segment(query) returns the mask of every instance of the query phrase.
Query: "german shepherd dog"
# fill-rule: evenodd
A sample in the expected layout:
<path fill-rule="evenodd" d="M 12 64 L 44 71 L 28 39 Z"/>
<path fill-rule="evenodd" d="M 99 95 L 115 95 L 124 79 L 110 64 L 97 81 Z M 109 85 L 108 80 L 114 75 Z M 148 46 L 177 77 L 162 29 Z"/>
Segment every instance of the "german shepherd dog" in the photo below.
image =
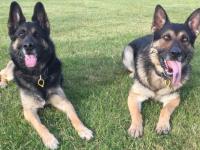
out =
<path fill-rule="evenodd" d="M 37 113 L 38 108 L 43 108 L 47 104 L 52 104 L 53 106 L 67 114 L 73 126 L 78 133 L 80 137 L 84 139 L 89 140 L 93 137 L 92 131 L 85 127 L 77 115 L 72 105 L 65 95 L 62 88 L 62 82 L 61 63 L 59 59 L 57 58 L 54 45 L 50 37 L 50 25 L 43 4 L 40 2 L 36 3 L 33 14 L 32 18 L 32 22 L 27 22 L 18 3 L 16 2 L 12 2 L 10 8 L 8 23 L 8 27 L 9 35 L 11 40 L 10 49 L 10 54 L 12 61 L 9 62 L 6 68 L 1 71 L 1 83 L 5 83 L 6 80 L 12 80 L 13 76 L 19 88 L 24 115 L 25 119 L 33 126 L 38 133 L 42 140 L 45 146 L 51 149 L 56 149 L 59 144 L 57 140 L 41 122 Z"/>
<path fill-rule="evenodd" d="M 129 92 L 128 101 L 128 106 L 130 113 L 132 121 L 128 132 L 131 136 L 136 138 L 142 136 L 143 132 L 143 122 L 141 112 L 141 106 L 142 102 L 150 98 L 154 98 L 156 100 L 163 103 L 163 107 L 161 110 L 159 119 L 156 128 L 156 132 L 159 134 L 167 134 L 170 130 L 170 117 L 173 112 L 180 102 L 179 90 L 183 85 L 189 78 L 190 68 L 190 62 L 192 58 L 194 51 L 194 46 L 195 40 L 200 31 L 200 8 L 196 9 L 187 19 L 184 24 L 170 22 L 166 12 L 160 5 L 156 5 L 155 11 L 153 19 L 152 28 L 153 35 L 148 35 L 137 39 L 129 43 L 125 48 L 122 55 L 123 63 L 126 69 L 130 71 L 134 76 L 134 83 Z"/>

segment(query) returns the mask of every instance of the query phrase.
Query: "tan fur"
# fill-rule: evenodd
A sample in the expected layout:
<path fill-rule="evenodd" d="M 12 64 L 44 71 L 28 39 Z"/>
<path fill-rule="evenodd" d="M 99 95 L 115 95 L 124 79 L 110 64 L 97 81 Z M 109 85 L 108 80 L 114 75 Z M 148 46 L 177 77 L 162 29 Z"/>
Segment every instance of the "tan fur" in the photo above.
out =
<path fill-rule="evenodd" d="M 134 83 L 132 87 L 132 90 L 134 90 L 134 92 L 140 94 L 149 98 L 152 98 L 159 99 L 163 96 L 172 92 L 176 90 L 181 87 L 183 83 L 184 84 L 189 77 L 187 76 L 185 76 L 183 80 L 181 82 L 180 86 L 174 87 L 167 87 L 165 83 L 165 80 L 161 77 L 156 74 L 154 70 L 151 71 L 148 75 L 148 77 L 145 73 L 142 61 L 142 59 L 138 65 L 140 64 L 140 66 L 138 68 L 138 72 L 140 75 L 140 77 L 145 85 L 146 85 L 152 89 L 150 91 L 150 89 L 145 87 L 140 83 L 136 80 L 135 79 Z"/>
<path fill-rule="evenodd" d="M 177 92 L 171 94 L 171 92 L 175 91 L 177 89 L 166 87 L 161 83 L 161 79 L 157 78 L 156 80 L 156 75 L 154 74 L 151 76 L 155 78 L 153 81 L 152 79 L 152 85 L 155 87 L 159 88 L 156 92 L 145 87 L 136 80 L 135 80 L 133 85 L 129 93 L 128 100 L 128 106 L 130 113 L 132 121 L 129 130 L 128 128 L 128 133 L 133 137 L 137 137 L 141 136 L 143 131 L 142 122 L 142 116 L 140 112 L 142 102 L 149 99 L 149 98 L 153 98 L 163 103 L 163 109 L 162 109 L 160 117 L 156 130 L 159 133 L 167 133 L 170 129 L 170 123 L 169 125 L 170 116 L 175 108 L 178 106 L 180 100 L 179 95 L 179 93 Z M 164 88 L 160 88 L 162 86 Z"/>
<path fill-rule="evenodd" d="M 162 103 L 161 98 L 166 95 L 167 95 L 172 92 L 174 92 L 177 88 L 178 90 L 178 87 L 174 88 L 168 87 L 164 87 L 166 88 L 163 88 L 157 91 L 156 93 L 155 100 L 161 101 Z"/>
<path fill-rule="evenodd" d="M 157 71 L 162 72 L 165 70 L 161 67 L 159 59 L 157 53 L 157 49 L 156 49 L 152 47 L 150 51 L 150 55 L 149 55 L 152 62 L 155 66 Z"/>
<path fill-rule="evenodd" d="M 149 89 L 145 87 L 139 82 L 136 80 L 134 80 L 134 83 L 132 87 L 131 88 L 130 92 L 136 93 L 140 95 L 144 95 L 142 96 L 147 98 L 146 99 L 150 98 L 154 98 L 155 100 L 159 100 L 160 102 L 164 102 L 160 99 L 163 99 L 161 98 L 171 93 L 172 92 L 176 91 L 179 87 L 175 87 L 173 88 L 164 86 L 164 83 L 157 82 L 160 80 L 159 79 L 158 77 L 158 81 L 155 80 L 153 83 L 153 86 L 157 86 L 159 87 L 160 83 L 163 87 L 164 88 L 159 88 L 160 89 L 155 91 Z M 153 77 L 157 78 L 156 77 L 155 75 L 153 76 L 151 77 Z M 142 100 L 141 102 L 143 102 Z"/>
<path fill-rule="evenodd" d="M 28 120 L 38 133 L 39 135 L 42 139 L 44 143 L 48 148 L 53 149 L 57 148 L 58 144 L 57 140 L 40 121 L 37 111 L 39 108 L 43 108 L 46 103 L 45 102 L 42 98 L 33 95 L 29 95 L 26 90 L 20 89 L 20 93 L 22 104 L 24 111 L 24 115 L 26 120 Z M 81 138 L 88 140 L 89 140 L 93 137 L 92 132 L 86 127 L 83 124 L 77 115 L 70 101 L 66 98 L 64 93 L 61 87 L 57 87 L 57 88 L 50 89 L 48 92 L 49 95 L 51 95 L 47 101 L 47 102 L 51 104 L 55 107 L 67 114 L 67 115 L 71 121 L 73 126 L 76 130 Z"/>
<path fill-rule="evenodd" d="M 36 109 L 24 109 L 24 116 L 27 121 L 31 123 L 31 124 L 35 129 L 39 135 L 42 139 L 43 142 L 45 146 L 52 149 L 56 149 L 58 144 L 58 142 L 56 138 L 55 138 L 53 134 L 51 134 L 47 128 L 41 123 Z"/>
<path fill-rule="evenodd" d="M 19 42 L 20 44 L 20 39 L 18 37 L 12 44 L 12 46 L 13 50 L 17 50 L 18 48 Z"/>
<path fill-rule="evenodd" d="M 132 87 L 131 88 L 130 92 L 135 93 L 137 93 L 139 95 L 143 95 L 143 98 L 144 96 L 147 100 L 149 97 L 155 97 L 155 93 L 149 89 L 140 84 L 137 80 L 134 80 L 134 83 Z"/>
<path fill-rule="evenodd" d="M 34 128 L 42 139 L 45 146 L 47 146 L 49 148 L 53 149 L 57 148 L 58 142 L 54 135 L 50 133 L 48 129 L 42 124 L 37 113 L 37 109 L 39 108 L 43 108 L 43 107 L 45 103 L 38 100 L 33 97 L 26 94 L 26 91 L 25 91 L 21 89 L 20 92 L 21 99 L 23 107 L 24 112 L 24 116 L 27 121 L 30 122 L 30 123 Z"/>
<path fill-rule="evenodd" d="M 173 98 L 172 97 L 168 97 L 168 100 L 165 101 L 169 101 L 162 106 L 164 106 L 161 111 L 160 114 L 159 121 L 158 121 L 156 129 L 157 133 L 162 133 L 164 130 L 164 133 L 168 133 L 168 132 L 170 129 L 170 122 L 169 124 L 171 114 L 172 114 L 175 109 L 179 104 L 180 103 L 180 99 L 179 95 L 175 95 L 177 96 Z"/>
<path fill-rule="evenodd" d="M 164 79 L 158 76 L 157 75 L 153 69 L 150 73 L 149 78 L 149 83 L 152 89 L 157 90 L 162 89 L 166 87 Z"/>
<path fill-rule="evenodd" d="M 145 99 L 146 98 L 142 95 L 135 93 L 131 90 L 129 93 L 128 100 L 128 106 L 130 113 L 132 121 L 128 131 L 130 135 L 134 137 L 138 137 L 142 135 L 143 129 L 142 124 L 143 120 L 142 122 L 142 116 L 140 112 L 141 110 L 141 101 L 144 101 Z"/>
<path fill-rule="evenodd" d="M 138 74 L 139 73 L 141 78 L 142 78 L 144 83 L 147 84 L 148 84 L 148 80 L 146 74 L 145 73 L 144 62 L 144 58 L 140 57 L 139 56 L 137 63 L 138 68 L 141 68 L 138 70 Z"/>
<path fill-rule="evenodd" d="M 164 103 L 163 104 L 163 106 L 167 105 L 171 100 L 179 98 L 179 93 L 178 92 L 174 92 L 174 93 L 163 96 L 160 98 L 160 102 Z"/>
<path fill-rule="evenodd" d="M 13 80 L 14 77 L 13 76 L 14 63 L 11 61 L 9 61 L 7 65 L 4 69 L 0 71 L 0 85 L 1 87 L 5 87 L 9 81 Z"/>
<path fill-rule="evenodd" d="M 168 42 L 167 43 L 164 39 L 160 39 L 158 40 L 153 43 L 153 47 L 157 49 L 157 48 L 164 49 L 169 49 L 171 47 L 172 43 L 172 41 Z"/>
<path fill-rule="evenodd" d="M 20 89 L 20 92 L 21 100 L 23 108 L 28 109 L 34 109 L 43 108 L 45 104 L 45 101 L 43 100 L 41 100 L 35 97 L 28 95 L 27 96 L 27 91 L 25 91 L 22 89 Z"/>

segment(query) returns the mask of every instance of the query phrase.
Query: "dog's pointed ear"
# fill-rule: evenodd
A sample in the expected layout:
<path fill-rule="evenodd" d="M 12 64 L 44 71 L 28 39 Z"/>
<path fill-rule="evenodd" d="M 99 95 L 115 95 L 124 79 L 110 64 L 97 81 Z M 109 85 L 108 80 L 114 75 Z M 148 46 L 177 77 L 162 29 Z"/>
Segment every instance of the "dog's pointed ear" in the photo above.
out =
<path fill-rule="evenodd" d="M 187 19 L 185 22 L 185 24 L 189 26 L 189 27 L 196 36 L 200 33 L 200 8 L 199 8 L 194 11 L 192 13 Z"/>
<path fill-rule="evenodd" d="M 48 34 L 50 34 L 50 26 L 48 18 L 44 7 L 42 3 L 41 2 L 37 2 L 34 8 L 33 17 L 32 15 L 32 20 L 33 22 L 37 22 L 47 33 Z"/>
<path fill-rule="evenodd" d="M 161 5 L 157 5 L 155 9 L 153 20 L 152 25 L 152 30 L 153 32 L 157 30 L 160 30 L 168 21 L 169 23 L 169 19 L 166 12 L 162 6 Z"/>
<path fill-rule="evenodd" d="M 11 38 L 14 34 L 16 30 L 19 26 L 21 24 L 25 22 L 26 20 L 22 12 L 21 8 L 18 3 L 14 1 L 14 2 L 11 3 L 10 8 L 9 16 L 8 21 L 8 29 L 9 35 Z"/>

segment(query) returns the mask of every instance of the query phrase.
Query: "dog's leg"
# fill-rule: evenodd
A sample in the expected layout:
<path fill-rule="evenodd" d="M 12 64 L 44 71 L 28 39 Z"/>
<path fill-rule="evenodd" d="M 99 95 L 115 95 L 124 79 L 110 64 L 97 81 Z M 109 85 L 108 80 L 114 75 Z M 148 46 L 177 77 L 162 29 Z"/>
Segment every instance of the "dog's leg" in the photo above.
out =
<path fill-rule="evenodd" d="M 12 80 L 13 80 L 14 76 L 13 75 L 14 63 L 11 61 L 9 61 L 6 67 L 0 71 L 0 87 L 4 88 L 5 87 L 6 87 L 8 82 Z"/>
<path fill-rule="evenodd" d="M 39 135 L 41 137 L 44 144 L 47 148 L 52 149 L 57 149 L 59 144 L 57 140 L 54 136 L 54 135 L 50 133 L 48 129 L 42 124 L 37 113 L 37 109 L 43 107 L 44 103 L 43 105 L 39 100 L 34 99 L 32 96 L 27 95 L 21 90 L 20 94 L 21 94 L 23 108 L 24 114 L 25 119 L 33 126 Z"/>
<path fill-rule="evenodd" d="M 58 148 L 58 144 L 59 144 L 57 140 L 54 136 L 54 135 L 50 133 L 48 129 L 41 123 L 36 109 L 24 109 L 24 116 L 27 121 L 31 123 L 31 124 L 35 129 L 38 133 L 40 137 L 41 137 L 44 144 L 47 148 L 52 149 L 56 149 Z"/>
<path fill-rule="evenodd" d="M 130 90 L 128 98 L 128 106 L 130 113 L 132 121 L 130 128 L 128 130 L 129 135 L 136 138 L 142 136 L 143 132 L 143 127 L 142 123 L 143 123 L 141 111 L 141 105 L 144 100 L 145 100 L 147 99 L 143 96 L 139 94 L 135 93 L 133 92 L 135 91 Z"/>
<path fill-rule="evenodd" d="M 180 99 L 179 95 L 175 93 L 175 94 L 163 97 L 161 100 L 163 103 L 163 107 L 160 113 L 160 115 L 159 120 L 157 124 L 156 131 L 159 134 L 163 134 L 161 133 L 167 134 L 170 130 L 170 117 L 173 112 L 175 109 L 179 104 L 180 103 Z"/>
<path fill-rule="evenodd" d="M 134 65 L 134 51 L 132 47 L 130 46 L 128 46 L 124 48 L 122 55 L 122 60 L 124 65 L 127 70 L 131 72 L 129 76 L 132 78 L 134 77 L 135 70 Z"/>
<path fill-rule="evenodd" d="M 93 139 L 93 134 L 91 130 L 90 130 L 86 127 L 83 124 L 77 115 L 75 111 L 73 106 L 70 101 L 66 98 L 64 93 L 62 89 L 58 87 L 57 92 L 58 90 L 57 94 L 53 94 L 50 98 L 49 100 L 50 102 L 53 106 L 67 114 L 67 115 L 71 122 L 73 126 L 76 130 L 81 138 L 83 139 L 90 140 L 92 137 Z"/>

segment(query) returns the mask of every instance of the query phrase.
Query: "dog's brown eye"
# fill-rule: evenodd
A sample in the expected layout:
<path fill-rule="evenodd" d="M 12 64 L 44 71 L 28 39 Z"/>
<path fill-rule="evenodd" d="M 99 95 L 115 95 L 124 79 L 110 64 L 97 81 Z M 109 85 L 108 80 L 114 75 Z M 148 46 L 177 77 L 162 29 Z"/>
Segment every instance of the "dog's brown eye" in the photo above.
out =
<path fill-rule="evenodd" d="M 25 36 L 25 32 L 24 31 L 20 31 L 22 32 L 19 32 L 18 36 L 21 38 L 23 38 Z"/>
<path fill-rule="evenodd" d="M 163 38 L 165 41 L 170 41 L 171 40 L 171 36 L 169 35 L 164 35 Z"/>
<path fill-rule="evenodd" d="M 184 35 L 181 39 L 181 40 L 183 43 L 188 42 L 189 39 L 185 36 Z"/>

